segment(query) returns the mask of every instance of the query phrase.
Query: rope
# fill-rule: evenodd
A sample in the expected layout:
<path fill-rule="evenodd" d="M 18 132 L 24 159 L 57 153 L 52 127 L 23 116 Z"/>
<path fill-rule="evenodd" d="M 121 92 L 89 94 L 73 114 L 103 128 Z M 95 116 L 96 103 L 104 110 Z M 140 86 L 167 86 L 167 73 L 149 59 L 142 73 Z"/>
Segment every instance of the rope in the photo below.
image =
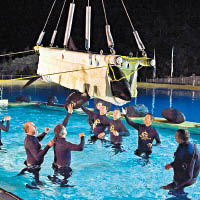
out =
<path fill-rule="evenodd" d="M 35 50 L 27 50 L 29 51 L 25 51 L 13 53 L 5 54 L 1 54 L 0 57 L 12 55 L 20 54 L 30 52 L 35 52 Z"/>
<path fill-rule="evenodd" d="M 55 30 L 57 30 L 58 26 L 60 22 L 60 21 L 63 11 L 66 1 L 67 0 L 64 0 L 63 6 L 58 20 Z"/>
<path fill-rule="evenodd" d="M 110 80 L 114 82 L 121 81 L 121 80 L 129 77 L 137 71 L 144 67 L 145 66 L 142 66 L 138 68 L 126 76 L 122 77 L 121 78 L 117 80 L 113 71 L 114 78 L 114 79 L 113 81 L 110 77 Z M 112 71 L 114 70 L 112 69 L 111 67 Z M 110 68 L 110 67 L 109 66 L 109 68 Z"/>
<path fill-rule="evenodd" d="M 28 79 L 36 77 L 48 76 L 53 75 L 65 73 L 76 72 L 77 71 L 81 71 L 84 69 L 77 69 L 79 70 L 74 70 L 62 72 L 53 73 L 41 75 L 27 76 L 29 77 L 18 78 L 6 80 L 0 80 L 0 82 L 3 81 L 10 81 L 19 80 Z M 102 66 L 104 67 L 97 67 L 85 69 L 83 70 L 90 70 L 94 69 L 103 68 L 107 66 Z"/>
<path fill-rule="evenodd" d="M 126 76 L 122 77 L 121 78 L 117 80 L 115 76 L 115 74 L 111 66 L 115 66 L 116 65 L 112 65 L 108 62 L 107 61 L 107 66 L 97 67 L 85 69 L 84 70 L 89 70 L 102 68 L 107 67 L 108 69 L 108 73 L 110 69 L 111 70 L 113 74 L 114 78 L 114 80 L 113 80 L 110 78 L 111 81 L 120 81 L 125 78 L 127 78 L 143 67 L 143 66 L 140 67 L 135 70 Z M 78 71 L 82 71 L 83 69 L 77 69 L 79 70 L 74 70 L 62 72 L 53 73 L 41 75 L 37 75 L 25 77 L 18 78 L 5 80 L 0 80 L 0 82 L 5 81 L 9 81 L 20 80 L 33 78 L 38 77 L 54 75 L 59 74 L 65 73 L 69 73 Z M 30 51 L 16 52 L 17 53 L 4 54 L 0 55 L 0 56 L 4 56 L 18 54 L 28 52 L 32 52 L 35 50 L 28 50 Z M 121 57 L 129 60 L 133 60 L 133 62 L 126 62 L 123 64 L 136 63 L 137 63 L 137 59 L 135 58 L 128 58 L 124 56 Z M 108 57 L 112 56 L 114 55 L 108 55 Z M 148 59 L 147 57 L 146 59 Z M 108 59 L 109 61 L 109 58 Z"/>
<path fill-rule="evenodd" d="M 5 81 L 3 82 L 8 81 L 20 80 L 33 78 L 37 77 L 48 76 L 60 74 L 65 73 L 69 73 L 78 71 L 82 71 L 83 69 L 77 69 L 79 70 L 74 70 L 62 72 L 53 73 L 41 75 L 37 75 L 25 77 L 18 78 L 5 80 L 0 80 L 0 82 Z M 117 80 L 115 76 L 115 74 L 112 68 L 110 67 L 115 65 L 109 65 L 111 64 L 107 63 L 107 66 L 99 67 L 97 67 L 85 69 L 84 70 L 89 70 L 102 68 L 107 67 L 109 72 L 109 69 L 110 71 L 111 69 L 114 77 L 114 80 L 113 80 L 110 78 L 111 81 L 120 81 L 125 78 L 127 78 L 133 74 L 137 71 L 141 69 L 143 66 L 140 67 L 135 70 L 126 76 L 122 77 L 121 78 Z M 134 62 L 126 62 L 129 63 L 136 63 L 136 61 Z"/>
<path fill-rule="evenodd" d="M 121 79 L 116 79 L 114 71 L 112 68 L 112 66 L 116 66 L 117 65 L 113 65 L 108 62 L 107 65 L 108 71 L 108 73 L 110 69 L 111 70 L 113 74 L 114 78 L 114 80 L 113 79 L 109 77 L 110 81 L 121 81 L 122 79 L 127 78 L 129 77 L 137 71 L 144 67 L 145 66 L 138 67 L 137 69 L 130 73 L 126 76 L 119 78 Z M 131 58 L 124 56 L 122 56 L 122 58 L 130 60 L 134 60 L 131 62 L 126 62 L 123 64 L 136 63 L 138 62 L 138 58 Z M 109 57 L 114 56 L 112 55 L 108 55 L 108 59 L 109 61 Z M 147 60 L 148 60 L 148 58 L 144 58 Z M 116 56 L 118 56 L 117 54 Z"/>
<path fill-rule="evenodd" d="M 106 12 L 105 8 L 104 1 L 102 0 L 102 4 L 105 18 L 106 24 L 107 26 L 108 24 L 108 20 L 107 19 Z"/>
<path fill-rule="evenodd" d="M 46 21 L 42 31 L 44 31 L 44 29 L 45 29 L 48 22 L 49 18 L 51 14 L 56 1 L 57 0 L 54 0 L 54 2 L 52 6 Z"/>

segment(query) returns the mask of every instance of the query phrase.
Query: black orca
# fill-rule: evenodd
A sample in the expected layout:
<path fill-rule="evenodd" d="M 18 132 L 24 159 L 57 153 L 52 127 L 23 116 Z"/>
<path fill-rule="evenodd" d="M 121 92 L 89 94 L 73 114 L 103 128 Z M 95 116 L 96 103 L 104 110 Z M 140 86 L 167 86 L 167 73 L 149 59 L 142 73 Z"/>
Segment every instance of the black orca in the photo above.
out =
<path fill-rule="evenodd" d="M 73 104 L 73 108 L 75 109 L 80 108 L 80 106 L 87 102 L 90 98 L 90 97 L 87 92 L 83 93 L 76 91 L 78 92 L 74 92 L 70 94 L 67 98 L 65 102 L 65 105 L 64 106 L 67 111 L 67 107 L 69 104 Z"/>
<path fill-rule="evenodd" d="M 168 108 L 163 110 L 162 111 L 162 116 L 170 122 L 177 123 L 177 124 L 181 123 L 185 121 L 185 117 L 183 113 L 182 114 L 179 110 L 172 108 Z"/>
<path fill-rule="evenodd" d="M 120 67 L 114 66 L 109 66 L 109 72 L 108 74 L 112 80 L 111 81 L 111 88 L 113 96 L 117 97 L 126 101 L 131 101 L 131 95 L 130 86 L 127 79 L 121 77 L 125 77 L 124 73 L 118 68 Z M 119 81 L 114 81 L 115 79 L 117 80 L 122 79 Z"/>

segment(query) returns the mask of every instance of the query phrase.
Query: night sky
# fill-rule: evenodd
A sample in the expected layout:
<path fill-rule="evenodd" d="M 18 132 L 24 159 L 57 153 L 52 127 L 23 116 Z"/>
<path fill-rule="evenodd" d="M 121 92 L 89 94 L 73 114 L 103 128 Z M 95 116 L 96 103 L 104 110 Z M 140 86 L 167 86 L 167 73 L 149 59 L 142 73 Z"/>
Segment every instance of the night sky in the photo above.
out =
<path fill-rule="evenodd" d="M 156 48 L 156 53 L 158 72 L 158 76 L 163 77 L 170 74 L 171 47 L 174 46 L 174 64 L 175 70 L 174 75 L 178 76 L 182 75 L 189 76 L 193 73 L 200 75 L 200 8 L 200 4 L 198 1 L 186 0 L 168 0 L 164 1 L 158 0 L 123 0 L 126 6 L 133 23 L 134 27 L 138 32 L 146 48 L 146 51 L 149 57 L 153 57 L 153 49 Z M 23 51 L 25 48 L 32 49 L 35 44 L 42 29 L 54 0 L 2 0 L 0 3 L 0 23 L 1 27 L 0 36 L 0 53 L 11 52 Z M 117 54 L 128 55 L 130 51 L 135 55 L 140 55 L 133 35 L 131 27 L 120 0 L 104 0 L 108 21 L 111 26 L 111 30 L 114 41 Z M 105 21 L 102 7 L 101 0 L 89 0 L 92 7 L 92 14 L 91 51 L 98 52 L 102 49 L 109 54 L 107 46 L 105 32 Z M 88 0 L 74 0 L 76 4 L 71 34 L 75 44 L 80 50 L 84 50 L 85 30 L 85 8 L 87 4 Z M 45 47 L 49 45 L 52 33 L 55 28 L 63 2 L 63 0 L 57 0 L 51 16 L 46 28 L 46 34 L 42 43 Z M 70 1 L 66 0 L 65 11 L 61 19 L 55 44 L 63 48 L 63 43 L 66 24 L 68 13 L 68 9 Z M 147 73 L 147 76 L 150 76 L 150 70 L 143 70 L 142 73 Z"/>

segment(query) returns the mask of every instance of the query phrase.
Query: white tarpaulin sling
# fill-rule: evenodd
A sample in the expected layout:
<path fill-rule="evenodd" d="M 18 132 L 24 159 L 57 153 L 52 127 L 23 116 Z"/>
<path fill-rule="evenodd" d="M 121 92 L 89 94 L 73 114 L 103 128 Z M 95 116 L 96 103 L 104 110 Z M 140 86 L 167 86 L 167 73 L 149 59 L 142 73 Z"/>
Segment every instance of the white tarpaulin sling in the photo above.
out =
<path fill-rule="evenodd" d="M 81 52 L 72 51 L 60 49 L 52 48 L 39 47 L 39 55 L 40 53 L 39 60 L 38 69 L 37 73 L 40 75 L 50 74 L 57 73 L 61 74 L 52 75 L 48 76 L 43 76 L 43 80 L 54 82 L 63 86 L 67 88 L 79 90 L 81 92 L 85 92 L 86 88 L 88 93 L 92 97 L 98 98 L 112 103 L 116 105 L 122 105 L 128 102 L 116 97 L 113 97 L 107 72 L 107 64 L 106 59 L 112 64 L 112 56 L 109 56 L 97 54 L 92 54 Z M 60 72 L 66 72 L 71 71 L 67 73 L 61 73 Z"/>

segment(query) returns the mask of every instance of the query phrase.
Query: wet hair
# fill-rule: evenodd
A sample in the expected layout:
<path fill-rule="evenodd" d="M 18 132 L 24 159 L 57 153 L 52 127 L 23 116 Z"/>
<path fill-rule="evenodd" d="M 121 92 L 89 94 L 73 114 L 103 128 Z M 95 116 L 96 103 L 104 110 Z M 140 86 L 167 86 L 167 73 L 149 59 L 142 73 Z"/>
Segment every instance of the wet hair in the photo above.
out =
<path fill-rule="evenodd" d="M 148 113 L 144 116 L 150 115 L 152 121 L 154 121 L 154 116 L 150 113 Z"/>
<path fill-rule="evenodd" d="M 101 103 L 103 107 L 103 103 L 100 101 L 99 100 L 96 104 L 97 107 L 97 104 Z"/>
<path fill-rule="evenodd" d="M 65 127 L 61 124 L 57 125 L 54 129 L 54 133 L 56 137 L 62 137 L 66 132 L 66 131 Z"/>
<path fill-rule="evenodd" d="M 116 108 L 112 111 L 114 112 L 116 110 L 120 112 L 120 109 Z"/>
<path fill-rule="evenodd" d="M 185 142 L 189 141 L 190 135 L 189 131 L 184 129 L 179 129 L 177 130 L 178 136 L 178 138 L 184 141 Z"/>
<path fill-rule="evenodd" d="M 30 125 L 28 124 L 33 123 L 31 121 L 27 121 L 23 126 L 23 131 L 24 129 L 25 133 L 28 133 L 29 131 Z"/>

